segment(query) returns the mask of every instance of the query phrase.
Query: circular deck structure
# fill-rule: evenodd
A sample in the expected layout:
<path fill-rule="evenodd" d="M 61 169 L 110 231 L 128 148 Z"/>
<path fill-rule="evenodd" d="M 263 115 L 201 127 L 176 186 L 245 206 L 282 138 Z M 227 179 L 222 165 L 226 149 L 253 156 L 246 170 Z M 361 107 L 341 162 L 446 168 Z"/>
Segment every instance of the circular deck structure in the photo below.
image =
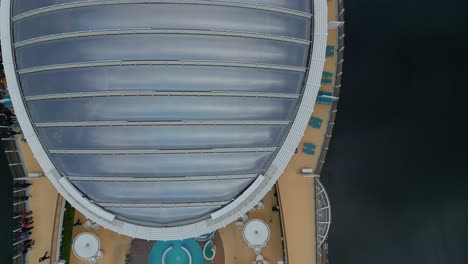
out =
<path fill-rule="evenodd" d="M 180 241 L 166 241 L 168 242 L 158 241 L 153 247 L 149 255 L 149 264 L 203 264 L 204 260 L 202 250 L 196 241 L 192 239 L 188 239 Z"/>
<path fill-rule="evenodd" d="M 316 221 L 317 249 L 326 241 L 330 227 L 331 223 L 331 210 L 329 198 L 327 193 L 324 187 L 318 178 L 315 181 L 315 196 L 316 196 L 315 200 L 316 204 L 315 203 L 316 211 L 315 213 Z"/>
<path fill-rule="evenodd" d="M 25 1 L 3 0 L 1 4 L 1 39 L 5 71 L 14 108 L 26 139 L 35 157 L 54 186 L 75 208 L 100 225 L 127 236 L 150 240 L 175 240 L 199 236 L 214 231 L 234 221 L 258 203 L 272 187 L 290 160 L 303 134 L 317 97 L 324 65 L 327 29 L 327 4 L 325 0 L 254 0 L 240 1 L 196 0 L 190 1 L 132 0 L 57 0 Z"/>
<path fill-rule="evenodd" d="M 270 229 L 267 223 L 266 223 L 262 220 L 258 219 L 254 219 L 246 223 L 243 229 L 243 237 L 245 241 L 249 246 L 250 247 L 264 247 L 268 241 L 270 237 Z"/>
<path fill-rule="evenodd" d="M 100 241 L 98 237 L 91 233 L 82 233 L 75 237 L 73 241 L 72 248 L 75 255 L 79 258 L 83 260 L 88 260 L 96 256 L 100 249 Z"/>

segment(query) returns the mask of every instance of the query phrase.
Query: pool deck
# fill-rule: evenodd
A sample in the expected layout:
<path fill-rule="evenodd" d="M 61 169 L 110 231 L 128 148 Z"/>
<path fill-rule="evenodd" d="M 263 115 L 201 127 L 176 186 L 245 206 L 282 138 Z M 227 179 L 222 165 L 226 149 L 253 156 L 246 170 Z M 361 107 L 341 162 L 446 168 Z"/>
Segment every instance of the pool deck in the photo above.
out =
<path fill-rule="evenodd" d="M 82 224 L 81 226 L 74 227 L 72 235 L 73 239 L 78 235 L 84 232 L 94 233 L 100 240 L 101 246 L 101 250 L 105 256 L 101 259 L 97 260 L 97 263 L 102 264 L 125 264 L 125 257 L 129 252 L 131 244 L 132 238 L 122 235 L 120 235 L 110 230 L 102 228 L 102 227 L 95 231 L 93 228 L 84 228 Z M 70 255 L 70 264 L 89 264 L 89 262 L 80 259 L 75 256 L 73 252 Z M 75 214 L 74 223 L 80 218 L 80 222 L 84 224 L 86 217 L 81 214 L 78 210 L 75 210 Z"/>
<path fill-rule="evenodd" d="M 266 247 L 262 249 L 262 255 L 273 264 L 282 258 L 282 252 L 281 229 L 279 213 L 272 211 L 272 207 L 277 205 L 277 200 L 274 194 L 274 190 L 271 190 L 262 200 L 265 205 L 265 209 L 259 209 L 252 212 L 248 213 L 249 220 L 254 219 L 260 219 L 266 222 L 270 228 L 270 238 Z M 255 254 L 253 250 L 249 248 L 243 238 L 242 229 L 237 229 L 235 222 L 218 231 L 220 235 L 223 244 L 225 257 L 225 264 L 250 264 L 255 258 Z"/>
<path fill-rule="evenodd" d="M 28 263 L 37 263 L 38 260 L 47 250 L 52 258 L 42 262 L 43 264 L 55 263 L 56 245 L 56 238 L 54 230 L 57 228 L 56 218 L 56 214 L 59 204 L 60 196 L 54 187 L 50 182 L 47 177 L 36 178 L 29 180 L 32 184 L 29 188 L 28 192 L 31 197 L 29 200 L 29 209 L 33 211 L 34 220 L 31 238 L 36 242 L 28 254 Z M 34 157 L 28 144 L 21 141 L 21 138 L 17 135 L 18 143 L 26 170 L 30 173 L 34 173 L 39 172 L 45 175 Z"/>
<path fill-rule="evenodd" d="M 52 264 L 56 263 L 57 246 L 57 239 L 60 226 L 61 209 L 63 198 L 56 190 L 50 182 L 47 177 L 41 177 L 30 179 L 32 184 L 29 188 L 29 193 L 31 197 L 29 200 L 29 209 L 33 211 L 34 223 L 31 238 L 37 242 L 35 244 L 28 254 L 28 263 L 37 263 L 38 260 L 47 250 L 51 258 L 43 262 L 45 264 Z M 84 232 L 89 232 L 98 236 L 101 241 L 101 249 L 104 253 L 104 258 L 97 261 L 100 264 L 124 264 L 125 260 L 125 256 L 130 248 L 131 238 L 118 234 L 106 229 L 102 228 L 98 230 L 90 229 L 86 229 L 81 226 L 73 228 L 73 238 L 78 234 Z M 18 143 L 26 170 L 29 172 L 43 172 L 33 155 L 27 143 L 22 142 L 20 136 L 17 136 Z M 78 259 L 72 252 L 70 255 L 70 264 L 88 264 L 88 262 Z M 87 219 L 78 211 L 75 211 L 75 220 L 80 219 L 83 224 Z"/>
<path fill-rule="evenodd" d="M 308 126 L 298 148 L 298 152 L 292 159 L 278 182 L 279 197 L 281 205 L 281 214 L 283 218 L 284 237 L 287 251 L 288 263 L 297 264 L 310 264 L 316 262 L 315 209 L 314 178 L 304 177 L 299 173 L 302 168 L 315 168 L 322 149 L 331 107 L 330 105 L 316 104 L 314 109 L 313 116 L 321 118 L 324 122 L 319 130 Z M 48 251 L 52 258 L 41 263 L 45 264 L 54 263 L 57 246 L 57 239 L 62 198 L 46 177 L 30 180 L 33 184 L 29 189 L 30 196 L 29 207 L 34 213 L 34 227 L 31 238 L 37 242 L 28 255 L 28 263 L 37 263 L 38 258 Z M 263 200 L 266 208 L 249 213 L 249 219 L 259 218 L 270 224 L 271 236 L 266 248 L 262 249 L 262 253 L 272 264 L 283 258 L 280 218 L 278 213 L 272 212 L 271 208 L 278 203 L 273 194 L 274 191 L 270 191 Z M 79 226 L 73 229 L 73 237 L 82 232 L 90 232 L 96 234 L 100 239 L 105 258 L 98 260 L 98 264 L 124 264 L 124 260 L 133 239 L 102 228 L 98 230 L 89 229 Z M 226 264 L 250 264 L 255 258 L 253 250 L 248 248 L 242 237 L 242 230 L 237 229 L 234 222 L 225 228 L 218 231 L 223 244 Z M 21 142 L 20 137 L 17 137 L 24 164 L 28 172 L 43 172 L 33 155 L 27 143 Z M 336 0 L 328 0 L 328 15 L 329 21 L 336 20 Z M 302 145 L 305 141 L 317 145 L 315 155 L 309 155 L 302 152 Z M 327 57 L 324 70 L 330 72 L 334 72 L 336 65 L 335 57 Z M 336 30 L 329 30 L 327 44 L 337 46 Z M 88 263 L 77 258 L 71 253 L 70 264 L 84 264 Z M 80 212 L 76 211 L 75 216 L 75 221 L 79 218 L 83 223 L 87 220 Z M 321 91 L 332 91 L 332 84 L 322 84 Z"/>
<path fill-rule="evenodd" d="M 315 221 L 315 195 L 314 178 L 310 177 L 305 177 L 300 173 L 302 168 L 316 168 L 322 149 L 327 130 L 331 108 L 331 105 L 321 104 L 316 103 L 312 115 L 323 120 L 322 126 L 318 129 L 307 126 L 305 133 L 298 147 L 298 152 L 292 158 L 278 182 L 279 196 L 281 205 L 285 240 L 287 251 L 288 263 L 297 264 L 306 264 L 316 263 L 316 244 Z M 327 57 L 324 69 L 324 71 L 333 72 L 335 78 L 336 59 L 336 50 L 335 56 Z M 336 20 L 336 0 L 328 0 L 328 20 L 332 21 Z M 328 32 L 327 45 L 337 46 L 337 31 L 331 28 Z M 316 144 L 316 150 L 314 155 L 306 154 L 302 152 L 302 147 L 305 142 Z M 322 84 L 320 90 L 331 92 L 333 89 L 332 84 Z"/>

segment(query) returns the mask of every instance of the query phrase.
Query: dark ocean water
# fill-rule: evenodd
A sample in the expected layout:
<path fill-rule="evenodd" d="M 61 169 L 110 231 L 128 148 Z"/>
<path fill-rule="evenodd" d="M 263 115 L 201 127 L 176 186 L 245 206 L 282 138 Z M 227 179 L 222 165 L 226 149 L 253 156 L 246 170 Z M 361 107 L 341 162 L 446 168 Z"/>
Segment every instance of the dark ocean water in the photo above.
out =
<path fill-rule="evenodd" d="M 466 90 L 466 56 L 463 50 L 467 43 L 466 3 L 452 4 L 448 2 L 424 1 L 395 1 L 345 0 L 346 16 L 346 43 L 343 85 L 336 124 L 322 179 L 331 199 L 332 211 L 332 225 L 329 237 L 329 259 L 332 264 L 456 264 L 468 263 L 468 190 L 466 164 L 466 149 L 456 150 L 459 143 L 455 138 L 459 134 L 466 136 L 466 128 L 449 131 L 448 125 L 466 121 L 467 117 L 455 118 L 463 112 L 464 104 L 456 105 L 456 98 L 462 98 L 462 90 Z"/>
<path fill-rule="evenodd" d="M 344 80 L 336 125 L 322 180 L 328 191 L 332 204 L 333 222 L 329 238 L 329 254 L 331 264 L 468 264 L 468 179 L 465 160 L 467 149 L 459 146 L 456 135 L 466 136 L 466 128 L 448 131 L 449 124 L 467 122 L 467 117 L 454 118 L 463 112 L 464 104 L 455 104 L 456 99 L 463 98 L 462 91 L 467 90 L 465 66 L 468 29 L 466 19 L 467 2 L 451 3 L 443 1 L 345 0 L 346 16 L 346 40 Z M 0 198 L 2 237 L 0 246 L 2 250 L 0 263 L 9 263 L 10 249 L 11 189 L 5 156 L 0 152 Z"/>
<path fill-rule="evenodd" d="M 12 233 L 12 203 L 13 199 L 12 190 L 12 184 L 7 160 L 1 144 L 0 145 L 0 210 L 1 208 L 0 217 L 0 263 L 10 263 L 12 257 L 11 246 L 13 238 Z M 4 129 L 0 129 L 0 138 L 4 136 Z"/>

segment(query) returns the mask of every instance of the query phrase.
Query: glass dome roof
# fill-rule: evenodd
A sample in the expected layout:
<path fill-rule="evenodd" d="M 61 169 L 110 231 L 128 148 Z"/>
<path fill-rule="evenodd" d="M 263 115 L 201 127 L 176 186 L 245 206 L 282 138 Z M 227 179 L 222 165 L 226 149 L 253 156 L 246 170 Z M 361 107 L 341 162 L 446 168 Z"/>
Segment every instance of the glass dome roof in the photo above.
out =
<path fill-rule="evenodd" d="M 42 165 L 49 164 L 51 169 L 48 175 L 61 193 L 85 207 L 84 201 L 93 205 L 94 210 L 112 215 L 111 226 L 126 223 L 137 226 L 161 228 L 185 226 L 205 221 L 211 230 L 218 225 L 212 213 L 235 208 L 235 201 L 250 188 L 260 190 L 260 180 L 269 179 L 268 188 L 276 179 L 267 172 L 278 167 L 274 163 L 292 130 L 308 89 L 312 90 L 309 105 L 315 100 L 317 88 L 307 85 L 314 37 L 313 2 L 306 0 L 254 0 L 232 1 L 182 0 L 163 1 L 71 0 L 11 0 L 2 2 L 2 11 L 10 13 L 8 29 L 11 33 L 7 40 L 2 35 L 2 43 L 10 41 L 15 76 L 21 97 L 12 96 L 15 110 L 20 103 L 26 110 L 19 123 L 31 123 L 31 131 L 38 144 L 30 143 L 34 153 L 44 152 Z M 300 134 L 306 124 L 300 124 L 295 131 Z M 296 148 L 298 141 L 295 135 L 294 142 L 288 148 Z"/>

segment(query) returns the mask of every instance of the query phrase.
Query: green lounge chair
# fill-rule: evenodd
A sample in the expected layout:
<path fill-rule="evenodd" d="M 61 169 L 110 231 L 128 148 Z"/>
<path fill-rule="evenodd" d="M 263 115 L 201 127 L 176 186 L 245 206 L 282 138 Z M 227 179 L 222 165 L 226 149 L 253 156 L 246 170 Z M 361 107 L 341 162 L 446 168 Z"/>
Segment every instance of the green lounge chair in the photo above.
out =
<path fill-rule="evenodd" d="M 315 151 L 310 149 L 303 149 L 303 152 L 310 155 L 314 155 L 315 153 Z"/>
<path fill-rule="evenodd" d="M 309 125 L 312 126 L 314 128 L 320 129 L 321 125 L 322 124 L 317 123 L 313 123 Z"/>
<path fill-rule="evenodd" d="M 319 129 L 321 127 L 322 121 L 321 119 L 316 119 L 312 118 L 309 122 L 309 125 L 313 127 L 313 128 L 317 128 Z"/>
<path fill-rule="evenodd" d="M 331 77 L 329 78 L 333 77 L 333 73 L 332 72 L 324 71 L 323 74 L 324 77 Z"/>
<path fill-rule="evenodd" d="M 322 124 L 323 120 L 320 118 L 312 116 L 310 120 L 314 122 Z"/>
<path fill-rule="evenodd" d="M 318 92 L 318 96 L 326 95 L 327 96 L 332 96 L 333 95 L 332 92 L 330 92 L 321 90 Z"/>
<path fill-rule="evenodd" d="M 328 105 L 332 103 L 332 99 L 331 98 L 319 97 L 317 99 L 317 103 L 324 104 L 328 104 Z"/>

